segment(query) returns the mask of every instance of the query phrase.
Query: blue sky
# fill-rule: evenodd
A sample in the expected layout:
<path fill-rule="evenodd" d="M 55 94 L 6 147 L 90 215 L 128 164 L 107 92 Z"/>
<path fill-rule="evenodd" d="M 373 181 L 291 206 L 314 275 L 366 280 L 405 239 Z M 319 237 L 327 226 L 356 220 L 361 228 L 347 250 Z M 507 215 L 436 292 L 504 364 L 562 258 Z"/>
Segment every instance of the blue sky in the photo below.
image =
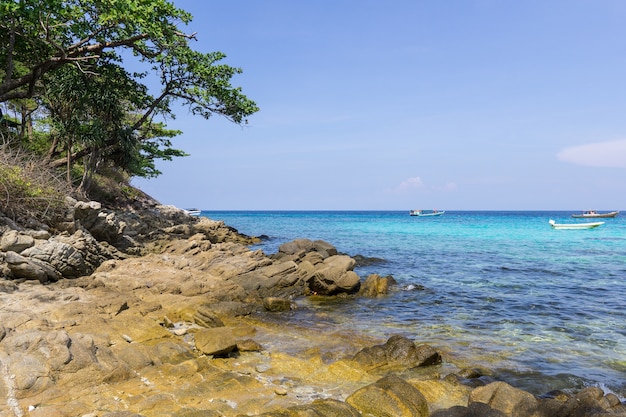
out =
<path fill-rule="evenodd" d="M 400 210 L 437 208 L 451 210 L 541 210 L 626 209 L 626 2 L 619 0 L 453 1 L 285 0 L 175 0 L 176 5 L 194 14 L 187 32 L 197 32 L 196 50 L 225 52 L 224 63 L 244 69 L 232 81 L 261 107 L 244 128 L 217 116 L 206 120 L 190 116 L 185 108 L 167 126 L 184 131 L 173 144 L 192 156 L 158 164 L 160 178 L 132 182 L 162 203 L 211 210 Z"/>

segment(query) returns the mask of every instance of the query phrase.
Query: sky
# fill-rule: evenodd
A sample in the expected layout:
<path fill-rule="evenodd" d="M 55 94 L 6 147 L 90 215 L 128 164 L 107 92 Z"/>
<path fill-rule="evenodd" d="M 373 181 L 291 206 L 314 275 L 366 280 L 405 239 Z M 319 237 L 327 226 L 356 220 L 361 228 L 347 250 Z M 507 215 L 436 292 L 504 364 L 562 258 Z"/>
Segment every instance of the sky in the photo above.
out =
<path fill-rule="evenodd" d="M 206 119 L 192 116 L 182 107 L 167 126 L 184 131 L 172 144 L 191 155 L 156 165 L 163 174 L 155 179 L 133 179 L 132 183 L 164 204 L 207 210 L 400 210 L 421 209 L 458 210 L 626 210 L 626 3 L 622 0 L 536 0 L 514 1 L 486 0 L 377 0 L 174 0 L 174 4 L 195 16 L 186 33 L 198 32 L 191 47 L 202 52 L 222 51 L 227 57 L 221 62 L 244 70 L 231 81 L 261 108 L 244 127 L 217 116 Z"/>

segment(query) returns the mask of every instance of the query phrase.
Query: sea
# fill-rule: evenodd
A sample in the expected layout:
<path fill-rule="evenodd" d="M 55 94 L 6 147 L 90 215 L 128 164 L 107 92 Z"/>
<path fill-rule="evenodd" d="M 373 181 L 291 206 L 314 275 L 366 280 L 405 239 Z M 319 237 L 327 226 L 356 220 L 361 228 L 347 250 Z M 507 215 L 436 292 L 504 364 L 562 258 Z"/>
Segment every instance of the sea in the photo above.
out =
<path fill-rule="evenodd" d="M 597 386 L 624 399 L 626 395 L 626 212 L 614 218 L 594 220 L 606 222 L 598 228 L 581 230 L 553 230 L 549 223 L 550 218 L 559 223 L 592 221 L 570 218 L 575 211 L 447 211 L 440 217 L 411 217 L 408 211 L 202 211 L 201 215 L 224 222 L 246 235 L 263 237 L 262 243 L 252 248 L 275 254 L 281 244 L 299 238 L 325 241 L 335 246 L 340 253 L 377 260 L 354 269 L 363 279 L 373 273 L 394 278 L 398 285 L 386 296 L 373 299 L 361 298 L 325 302 L 298 300 L 298 310 L 288 317 L 300 325 L 318 325 L 320 316 L 335 330 L 357 331 L 383 339 L 397 333 L 449 352 L 451 359 L 492 371 L 496 378 L 538 395 L 557 390 L 575 392 L 589 386 Z"/>

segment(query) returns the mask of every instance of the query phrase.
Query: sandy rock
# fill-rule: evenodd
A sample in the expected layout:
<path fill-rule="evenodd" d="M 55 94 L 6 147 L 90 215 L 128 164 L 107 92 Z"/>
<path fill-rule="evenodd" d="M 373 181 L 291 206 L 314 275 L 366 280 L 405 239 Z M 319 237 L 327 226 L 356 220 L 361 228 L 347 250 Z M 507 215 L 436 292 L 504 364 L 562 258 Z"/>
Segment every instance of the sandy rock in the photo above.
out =
<path fill-rule="evenodd" d="M 263 299 L 263 304 L 264 308 L 268 311 L 276 312 L 283 311 L 288 311 L 292 309 L 292 304 L 290 300 L 282 298 L 276 297 L 267 297 Z"/>
<path fill-rule="evenodd" d="M 389 288 L 397 282 L 390 276 L 382 277 L 377 274 L 370 274 L 366 279 L 361 285 L 358 294 L 362 296 L 369 297 L 377 297 L 381 295 L 385 295 L 389 293 Z"/>
<path fill-rule="evenodd" d="M 210 305 L 206 304 L 198 305 L 196 311 L 192 315 L 192 321 L 196 324 L 200 326 L 208 328 L 223 327 L 224 325 L 223 321 L 215 314 Z"/>
<path fill-rule="evenodd" d="M 315 416 L 344 417 L 360 417 L 362 416 L 360 412 L 350 405 L 344 402 L 332 399 L 318 399 L 309 404 L 291 407 L 276 413 L 270 412 L 261 414 L 258 416 L 271 417 L 292 417 Z"/>
<path fill-rule="evenodd" d="M 200 217 L 197 222 L 192 224 L 191 229 L 194 233 L 203 233 L 211 243 L 220 243 L 228 241 L 241 243 L 247 245 L 255 244 L 260 242 L 260 239 L 256 237 L 251 237 L 241 234 L 235 229 L 224 224 L 224 221 L 217 221 L 204 217 Z"/>
<path fill-rule="evenodd" d="M 53 385 L 55 373 L 61 370 L 72 358 L 69 348 L 71 343 L 69 335 L 64 331 L 56 331 L 46 332 L 33 329 L 28 331 L 11 334 L 2 341 L 2 348 L 5 359 L 4 364 L 13 376 L 12 381 L 14 385 L 13 390 L 19 395 L 24 395 L 23 391 L 37 392 L 46 389 Z"/>
<path fill-rule="evenodd" d="M 492 408 L 512 417 L 520 417 L 532 415 L 532 412 L 538 407 L 538 401 L 532 394 L 513 387 L 503 382 L 494 382 L 482 387 L 475 388 L 470 394 L 469 399 L 469 404 L 478 402 L 486 404 Z"/>
<path fill-rule="evenodd" d="M 429 413 L 427 401 L 421 393 L 413 386 L 399 377 L 392 375 L 383 378 L 374 383 L 363 388 L 350 395 L 345 401 L 364 415 L 382 416 L 385 415 L 403 417 L 427 417 Z"/>
<path fill-rule="evenodd" d="M 251 339 L 246 339 L 244 340 L 238 340 L 237 343 L 237 350 L 240 352 L 259 352 L 263 350 L 263 348 L 260 344 L 255 341 Z"/>
<path fill-rule="evenodd" d="M 116 332 L 115 336 L 129 343 L 135 342 L 142 343 L 170 338 L 172 335 L 168 330 L 161 326 L 154 320 L 148 317 L 136 313 L 135 311 L 127 310 L 113 317 L 109 322 L 109 327 Z"/>
<path fill-rule="evenodd" d="M 409 379 L 408 382 L 419 390 L 427 401 L 431 413 L 438 410 L 461 406 L 463 407 L 467 405 L 472 388 L 461 384 L 448 382 L 444 380 L 434 379 L 421 380 L 419 379 Z"/>
<path fill-rule="evenodd" d="M 195 333 L 195 345 L 198 350 L 205 354 L 219 357 L 226 356 L 231 352 L 236 349 L 237 344 L 232 332 L 229 328 L 223 327 L 217 327 L 219 328 L 203 329 Z"/>

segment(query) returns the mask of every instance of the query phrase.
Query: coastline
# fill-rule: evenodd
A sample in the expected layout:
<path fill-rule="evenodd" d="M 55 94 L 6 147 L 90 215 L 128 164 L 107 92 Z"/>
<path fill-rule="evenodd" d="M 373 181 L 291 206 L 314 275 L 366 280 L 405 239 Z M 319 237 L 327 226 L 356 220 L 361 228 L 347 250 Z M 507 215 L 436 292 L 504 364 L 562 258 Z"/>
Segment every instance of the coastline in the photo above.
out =
<path fill-rule="evenodd" d="M 7 399 L 6 411 L 9 416 L 65 416 L 76 415 L 111 416 L 123 411 L 146 417 L 166 415 L 299 415 L 307 410 L 323 415 L 365 415 L 372 401 L 392 415 L 470 415 L 483 406 L 507 415 L 574 415 L 587 407 L 624 414 L 624 407 L 616 397 L 591 388 L 575 394 L 556 393 L 541 399 L 496 380 L 485 370 L 455 368 L 446 355 L 416 341 L 380 339 L 357 332 L 328 332 L 306 326 L 285 326 L 279 317 L 290 313 L 295 298 L 311 295 L 311 288 L 322 291 L 314 277 L 336 278 L 331 297 L 360 297 L 344 281 L 352 282 L 354 264 L 335 254 L 333 246 L 324 242 L 291 241 L 279 257 L 269 257 L 246 246 L 255 241 L 218 221 L 192 219 L 171 209 L 157 209 L 156 218 L 126 216 L 124 232 L 117 237 L 118 247 L 98 242 L 85 226 L 89 219 L 101 218 L 102 209 L 93 204 L 77 217 L 82 224 L 72 233 L 37 241 L 20 251 L 20 262 L 33 262 L 32 250 L 54 243 L 66 248 L 90 247 L 83 254 L 108 251 L 109 259 L 99 262 L 90 274 L 52 281 L 14 277 L 21 270 L 13 251 L 2 250 L 4 280 L 0 297 L 2 379 L 0 389 Z M 374 277 L 375 296 L 387 293 L 383 279 Z M 129 242 L 120 236 L 132 236 L 137 245 L 126 247 L 127 253 L 145 253 L 129 255 L 119 251 Z M 14 229 L 24 241 L 32 232 Z M 101 233 L 102 225 L 93 224 L 90 230 Z M 359 278 L 361 290 L 371 280 Z M 331 269 L 328 259 L 338 261 Z"/>

